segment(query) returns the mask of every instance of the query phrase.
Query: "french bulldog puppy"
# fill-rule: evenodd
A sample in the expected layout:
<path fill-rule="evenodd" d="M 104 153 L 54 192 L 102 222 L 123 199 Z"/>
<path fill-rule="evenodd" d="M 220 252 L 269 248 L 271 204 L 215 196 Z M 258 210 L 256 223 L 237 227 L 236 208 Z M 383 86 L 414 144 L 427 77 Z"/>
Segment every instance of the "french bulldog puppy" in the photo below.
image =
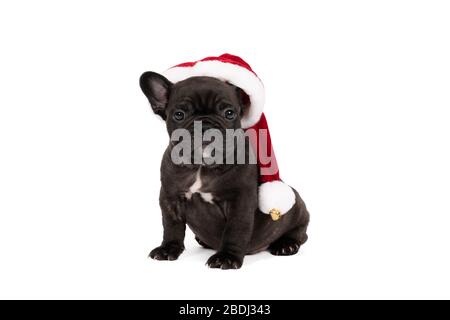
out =
<path fill-rule="evenodd" d="M 258 206 L 258 168 L 256 164 L 175 164 L 171 157 L 172 151 L 176 144 L 171 140 L 162 158 L 161 175 L 160 203 L 164 231 L 162 244 L 150 252 L 150 257 L 157 260 L 176 260 L 183 251 L 186 225 L 190 227 L 200 245 L 217 251 L 206 263 L 210 268 L 237 269 L 242 266 L 245 255 L 268 250 L 274 255 L 292 255 L 297 253 L 301 245 L 307 241 L 307 228 L 309 221 L 309 214 L 303 201 L 295 190 L 296 204 L 278 221 L 273 221 L 270 216 L 259 211 Z M 241 128 L 240 118 L 245 111 L 246 104 L 240 89 L 230 84 L 211 77 L 192 77 L 174 84 L 160 74 L 146 71 L 140 78 L 140 87 L 149 101 L 154 112 L 164 120 L 170 137 L 175 129 L 183 128 L 193 133 L 194 121 L 200 121 L 204 129 L 217 129 L 221 131 Z"/>

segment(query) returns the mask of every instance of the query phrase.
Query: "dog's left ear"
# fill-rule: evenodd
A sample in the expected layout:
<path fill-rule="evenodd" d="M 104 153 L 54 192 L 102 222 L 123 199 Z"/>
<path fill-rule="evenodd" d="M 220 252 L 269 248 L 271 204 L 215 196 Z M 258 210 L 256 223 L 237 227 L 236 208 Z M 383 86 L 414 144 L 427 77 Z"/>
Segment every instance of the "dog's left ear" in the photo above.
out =
<path fill-rule="evenodd" d="M 140 86 L 143 92 L 148 99 L 150 103 L 155 114 L 157 114 L 165 120 L 166 118 L 166 114 L 165 112 L 167 105 L 172 84 L 170 81 L 163 76 L 157 73 L 153 72 L 146 72 L 141 75 L 140 80 Z"/>

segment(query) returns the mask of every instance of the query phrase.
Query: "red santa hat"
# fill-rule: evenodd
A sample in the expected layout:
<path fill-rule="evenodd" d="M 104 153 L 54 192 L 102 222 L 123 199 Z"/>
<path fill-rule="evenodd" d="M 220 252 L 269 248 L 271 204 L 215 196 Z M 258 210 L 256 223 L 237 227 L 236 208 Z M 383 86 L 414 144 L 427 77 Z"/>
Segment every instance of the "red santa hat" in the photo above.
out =
<path fill-rule="evenodd" d="M 257 161 L 260 171 L 258 196 L 259 198 L 259 208 L 263 213 L 270 214 L 273 220 L 277 220 L 284 214 L 290 210 L 295 203 L 295 195 L 291 187 L 282 182 L 279 175 L 279 171 L 271 142 L 270 136 L 266 119 L 263 113 L 265 94 L 264 86 L 249 64 L 239 57 L 229 54 L 224 54 L 217 57 L 208 57 L 198 61 L 179 64 L 165 71 L 163 74 L 167 79 L 174 83 L 196 76 L 204 76 L 213 77 L 232 84 L 243 90 L 248 97 L 249 106 L 241 119 L 242 128 L 247 130 L 252 129 L 258 132 L 264 132 L 265 135 L 256 134 L 256 139 L 252 139 L 252 145 L 256 155 Z M 260 152 L 262 147 L 267 149 Z"/>

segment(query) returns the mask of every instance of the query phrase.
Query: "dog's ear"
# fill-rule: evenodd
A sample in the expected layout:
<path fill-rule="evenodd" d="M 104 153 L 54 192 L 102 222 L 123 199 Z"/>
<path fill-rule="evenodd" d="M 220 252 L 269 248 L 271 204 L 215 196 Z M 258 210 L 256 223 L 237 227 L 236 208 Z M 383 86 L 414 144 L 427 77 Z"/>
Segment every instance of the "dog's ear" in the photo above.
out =
<path fill-rule="evenodd" d="M 153 72 L 146 72 L 141 75 L 140 80 L 140 86 L 143 92 L 148 99 L 150 103 L 155 114 L 159 114 L 165 121 L 166 117 L 165 109 L 166 109 L 172 84 L 170 81 L 163 76 L 157 73 Z"/>

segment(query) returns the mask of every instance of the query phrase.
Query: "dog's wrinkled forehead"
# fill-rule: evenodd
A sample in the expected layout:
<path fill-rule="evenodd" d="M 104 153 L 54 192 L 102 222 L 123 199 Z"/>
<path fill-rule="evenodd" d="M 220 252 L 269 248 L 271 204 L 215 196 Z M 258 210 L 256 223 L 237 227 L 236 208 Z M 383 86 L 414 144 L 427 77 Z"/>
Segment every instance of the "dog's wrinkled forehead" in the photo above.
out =
<path fill-rule="evenodd" d="M 214 78 L 208 77 L 192 77 L 174 84 L 169 101 L 169 108 L 184 106 L 188 106 L 193 108 L 198 111 L 206 111 L 211 110 L 219 105 L 239 105 L 236 93 L 236 88 L 231 85 Z"/>

